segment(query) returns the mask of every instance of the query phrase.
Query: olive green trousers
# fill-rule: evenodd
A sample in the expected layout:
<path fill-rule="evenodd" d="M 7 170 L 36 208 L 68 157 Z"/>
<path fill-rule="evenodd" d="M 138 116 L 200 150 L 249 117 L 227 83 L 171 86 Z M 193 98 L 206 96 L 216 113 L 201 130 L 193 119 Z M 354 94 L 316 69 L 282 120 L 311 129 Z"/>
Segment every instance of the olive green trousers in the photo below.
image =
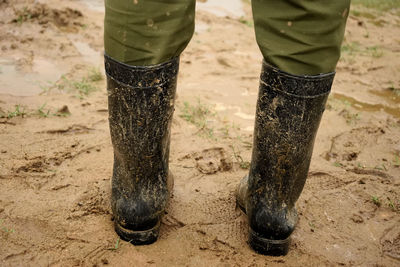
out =
<path fill-rule="evenodd" d="M 252 0 L 252 7 L 254 20 L 256 39 L 265 60 L 270 64 L 286 72 L 297 75 L 314 75 L 334 71 L 340 55 L 340 50 L 351 0 Z M 116 60 L 131 65 L 152 65 L 161 63 L 180 55 L 189 42 L 194 32 L 195 10 L 195 0 L 105 0 L 106 11 L 104 40 L 105 44 L 105 53 Z"/>

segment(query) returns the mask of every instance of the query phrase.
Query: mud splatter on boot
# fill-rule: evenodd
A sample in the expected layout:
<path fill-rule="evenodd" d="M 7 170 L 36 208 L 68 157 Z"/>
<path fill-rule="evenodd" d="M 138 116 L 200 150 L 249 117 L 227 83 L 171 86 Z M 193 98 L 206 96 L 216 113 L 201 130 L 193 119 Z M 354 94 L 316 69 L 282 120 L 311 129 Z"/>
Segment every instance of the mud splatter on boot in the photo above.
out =
<path fill-rule="evenodd" d="M 301 193 L 306 180 L 312 154 L 315 138 L 334 77 L 334 73 L 323 74 L 314 76 L 303 76 L 291 75 L 269 65 L 264 61 L 260 79 L 260 85 L 257 105 L 252 158 L 249 175 L 242 179 L 237 192 L 237 203 L 247 215 L 249 220 L 249 243 L 254 250 L 262 254 L 278 256 L 287 254 L 290 243 L 290 236 L 294 229 L 297 222 L 297 216 L 295 204 Z"/>
<path fill-rule="evenodd" d="M 174 103 L 179 63 L 179 58 L 175 58 L 162 64 L 147 66 L 131 66 L 118 62 L 105 54 L 105 65 L 107 80 L 110 132 L 114 151 L 114 161 L 112 181 L 112 192 L 111 205 L 114 216 L 115 230 L 122 239 L 137 245 L 153 243 L 158 239 L 160 220 L 166 206 L 172 185 L 172 179 L 169 174 L 168 167 L 170 135 L 170 129 L 174 108 Z"/>

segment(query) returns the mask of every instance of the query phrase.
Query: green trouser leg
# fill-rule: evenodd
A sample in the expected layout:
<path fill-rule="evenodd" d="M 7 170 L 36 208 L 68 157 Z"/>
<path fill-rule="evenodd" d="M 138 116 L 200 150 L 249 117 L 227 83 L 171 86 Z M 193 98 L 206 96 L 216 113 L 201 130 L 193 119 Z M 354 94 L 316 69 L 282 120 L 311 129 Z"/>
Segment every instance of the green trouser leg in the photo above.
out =
<path fill-rule="evenodd" d="M 286 72 L 297 75 L 314 75 L 322 73 L 326 73 L 334 71 L 340 55 L 341 44 L 343 39 L 346 21 L 349 12 L 350 0 L 342 0 L 338 1 L 326 0 L 252 0 L 252 5 L 256 36 L 257 42 L 266 61 L 270 64 Z"/>
<path fill-rule="evenodd" d="M 162 63 L 180 55 L 189 42 L 194 32 L 195 6 L 195 0 L 105 0 L 105 23 L 104 37 L 105 53 L 112 58 L 120 62 L 133 66 L 152 65 Z"/>

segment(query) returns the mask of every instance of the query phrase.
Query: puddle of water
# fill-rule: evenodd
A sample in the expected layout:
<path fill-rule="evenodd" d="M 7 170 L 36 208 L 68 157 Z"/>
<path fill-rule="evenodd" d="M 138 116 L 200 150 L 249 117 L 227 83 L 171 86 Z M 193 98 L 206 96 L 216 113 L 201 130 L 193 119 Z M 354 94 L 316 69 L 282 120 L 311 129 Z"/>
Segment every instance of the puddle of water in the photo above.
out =
<path fill-rule="evenodd" d="M 400 91 L 399 93 L 395 93 L 395 92 L 389 89 L 384 89 L 386 90 L 379 90 L 381 91 L 373 90 L 368 91 L 373 94 L 381 97 L 387 100 L 391 103 L 398 104 L 400 109 Z"/>
<path fill-rule="evenodd" d="M 250 92 L 246 87 L 245 90 L 240 94 L 243 96 L 251 96 L 256 95 L 259 93 L 257 92 Z"/>
<path fill-rule="evenodd" d="M 248 126 L 243 129 L 244 131 L 253 132 L 254 130 L 254 125 L 250 126 Z"/>
<path fill-rule="evenodd" d="M 207 0 L 204 2 L 197 2 L 196 5 L 197 10 L 201 10 L 206 11 L 215 15 L 221 17 L 229 16 L 233 18 L 239 18 L 245 15 L 243 8 L 242 0 Z M 104 5 L 104 0 L 78 0 L 84 4 L 91 10 L 104 13 L 105 10 Z"/>
<path fill-rule="evenodd" d="M 236 116 L 243 119 L 248 120 L 253 120 L 255 119 L 255 115 L 252 115 L 241 112 L 239 108 L 239 112 L 238 110 L 236 113 L 233 114 Z"/>
<path fill-rule="evenodd" d="M 197 9 L 200 10 L 206 11 L 215 15 L 221 17 L 229 16 L 233 18 L 239 18 L 245 15 L 243 8 L 242 0 L 207 0 L 204 2 L 197 2 L 196 5 Z M 101 12 L 105 12 L 104 4 L 104 0 L 78 0 L 83 3 L 90 9 L 94 11 Z"/>
<path fill-rule="evenodd" d="M 195 27 L 195 32 L 197 33 L 201 33 L 205 32 L 210 29 L 209 25 L 205 24 L 206 23 L 196 22 Z"/>
<path fill-rule="evenodd" d="M 398 104 L 394 107 L 388 105 L 382 104 L 374 104 L 362 102 L 352 97 L 342 94 L 338 93 L 334 93 L 333 96 L 335 98 L 342 101 L 346 101 L 350 103 L 353 107 L 360 111 L 373 112 L 383 111 L 395 117 L 400 118 L 400 105 Z"/>
<path fill-rule="evenodd" d="M 104 4 L 104 0 L 79 0 L 79 1 L 84 3 L 88 8 L 94 11 L 101 12 L 103 12 L 104 14 L 105 9 Z"/>
<path fill-rule="evenodd" d="M 229 16 L 233 18 L 239 18 L 244 16 L 245 14 L 243 9 L 243 5 L 241 1 L 242 0 L 208 0 L 204 2 L 197 2 L 196 5 L 198 10 L 206 11 L 215 15 L 221 17 Z"/>
<path fill-rule="evenodd" d="M 247 120 L 253 120 L 255 119 L 255 115 L 253 114 L 247 114 L 241 111 L 241 108 L 238 106 L 229 106 L 222 103 L 216 103 L 215 106 L 215 110 L 218 111 L 235 110 L 236 110 L 236 112 L 232 114 L 242 119 Z"/>
<path fill-rule="evenodd" d="M 91 48 L 88 44 L 84 42 L 71 40 L 71 41 L 78 51 L 82 56 L 84 60 L 96 66 L 100 65 L 102 61 L 101 54 L 101 53 Z"/>
<path fill-rule="evenodd" d="M 27 72 L 19 71 L 16 66 L 15 61 L 12 60 L 0 59 L 0 94 L 10 94 L 16 96 L 29 96 L 36 95 L 42 92 L 41 86 L 44 86 L 57 81 L 63 72 L 59 67 L 46 60 L 42 59 L 35 59 L 33 63 L 32 72 Z"/>

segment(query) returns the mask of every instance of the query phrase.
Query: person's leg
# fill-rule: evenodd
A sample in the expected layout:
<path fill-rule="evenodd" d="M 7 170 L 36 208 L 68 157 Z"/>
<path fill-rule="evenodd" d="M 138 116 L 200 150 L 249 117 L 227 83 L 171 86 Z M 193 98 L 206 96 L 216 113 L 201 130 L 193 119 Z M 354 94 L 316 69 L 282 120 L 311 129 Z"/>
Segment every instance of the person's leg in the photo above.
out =
<path fill-rule="evenodd" d="M 334 71 L 340 55 L 341 44 L 343 39 L 345 27 L 350 5 L 350 0 L 333 1 L 327 0 L 284 0 L 280 1 L 268 0 L 252 0 L 253 15 L 257 42 L 264 57 L 265 61 L 283 71 L 297 75 L 315 75 Z"/>
<path fill-rule="evenodd" d="M 194 31 L 195 7 L 195 0 L 128 0 L 105 0 L 105 7 L 106 9 L 104 27 L 104 37 L 105 53 L 112 58 L 118 61 L 132 66 L 145 65 L 152 65 L 162 63 L 180 55 L 190 41 Z"/>
<path fill-rule="evenodd" d="M 307 177 L 316 134 L 333 80 L 335 67 L 339 58 L 346 20 L 349 9 L 349 1 L 295 0 L 278 1 L 270 0 L 252 0 L 257 41 L 264 57 L 260 80 L 259 94 L 257 104 L 252 157 L 249 175 L 242 180 L 238 188 L 237 199 L 238 204 L 246 213 L 249 219 L 249 243 L 253 249 L 260 253 L 270 255 L 286 255 L 290 242 L 289 238 L 295 227 L 297 220 L 295 204 L 302 190 Z"/>
<path fill-rule="evenodd" d="M 137 245 L 153 243 L 157 239 L 159 232 L 160 220 L 165 208 L 173 182 L 168 170 L 170 129 L 173 112 L 179 62 L 179 56 L 188 43 L 193 33 L 195 0 L 166 0 L 162 1 L 148 0 L 106 0 L 105 31 L 105 66 L 107 81 L 110 133 L 114 151 L 111 204 L 114 217 L 115 229 L 122 239 Z"/>

